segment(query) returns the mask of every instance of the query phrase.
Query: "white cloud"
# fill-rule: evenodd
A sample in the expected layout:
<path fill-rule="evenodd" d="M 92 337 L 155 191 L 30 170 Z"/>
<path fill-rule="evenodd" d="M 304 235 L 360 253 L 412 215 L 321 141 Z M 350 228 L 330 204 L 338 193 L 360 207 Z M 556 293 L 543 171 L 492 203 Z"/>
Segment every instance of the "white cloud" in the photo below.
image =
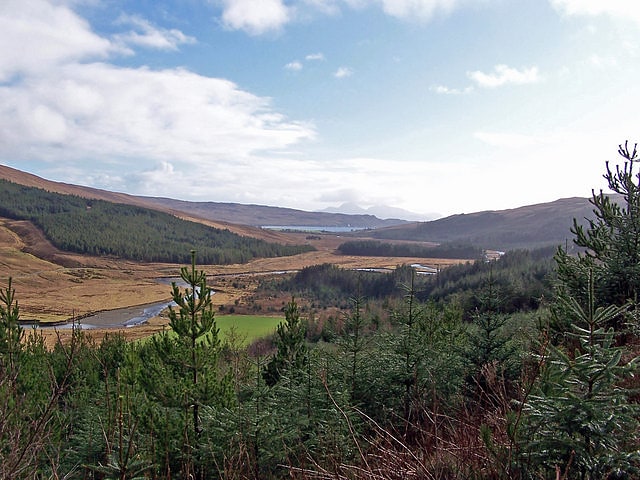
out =
<path fill-rule="evenodd" d="M 13 75 L 39 73 L 64 62 L 85 60 L 91 58 L 105 58 L 117 48 L 110 41 L 93 33 L 86 21 L 78 16 L 66 6 L 42 0 L 3 0 L 0 5 L 0 82 L 9 80 Z"/>
<path fill-rule="evenodd" d="M 381 9 L 387 15 L 407 21 L 427 22 L 437 15 L 448 15 L 464 5 L 477 4 L 486 4 L 488 0 L 290 0 L 286 2 L 282 0 L 214 0 L 223 6 L 222 21 L 229 29 L 243 30 L 252 35 L 260 35 L 265 33 L 279 30 L 289 23 L 295 20 L 307 21 L 312 18 L 318 13 L 325 15 L 338 15 L 343 7 L 359 10 L 369 7 Z"/>
<path fill-rule="evenodd" d="M 344 67 L 339 67 L 334 73 L 334 77 L 339 78 L 345 78 L 350 76 L 353 75 L 353 71 L 351 68 L 342 66 Z"/>
<path fill-rule="evenodd" d="M 495 65 L 493 73 L 486 73 L 479 71 L 467 72 L 468 77 L 475 82 L 481 87 L 492 88 L 510 84 L 527 84 L 536 83 L 541 80 L 537 67 L 531 67 L 520 70 L 503 65 Z"/>
<path fill-rule="evenodd" d="M 146 20 L 137 16 L 122 15 L 118 20 L 119 24 L 134 26 L 138 31 L 132 31 L 127 33 L 115 35 L 115 41 L 123 45 L 135 45 L 163 50 L 177 50 L 179 45 L 184 44 L 195 43 L 195 38 L 183 34 L 180 30 L 174 29 L 164 29 L 156 27 Z"/>
<path fill-rule="evenodd" d="M 301 62 L 297 61 L 293 61 L 286 64 L 284 68 L 287 70 L 294 71 L 299 71 L 303 69 L 303 66 Z"/>
<path fill-rule="evenodd" d="M 640 3 L 634 0 L 550 0 L 551 5 L 557 10 L 568 15 L 589 15 L 593 16 L 600 15 L 608 15 L 632 20 L 640 24 Z"/>
<path fill-rule="evenodd" d="M 0 89 L 0 129 L 5 132 L 0 154 L 6 158 L 37 154 L 43 158 L 55 158 L 59 153 L 54 145 L 64 141 L 66 156 L 71 159 L 141 158 L 153 161 L 178 159 L 182 162 L 213 164 L 223 158 L 244 159 L 259 151 L 283 149 L 315 134 L 310 126 L 291 122 L 272 110 L 268 100 L 242 90 L 230 81 L 205 77 L 180 69 L 157 71 L 143 68 L 137 69 L 120 68 L 104 64 L 74 64 L 56 69 L 22 84 Z"/>
<path fill-rule="evenodd" d="M 381 4 L 384 12 L 392 16 L 405 19 L 411 19 L 428 20 L 438 13 L 447 14 L 451 13 L 461 2 L 457 0 L 378 0 Z"/>
<path fill-rule="evenodd" d="M 468 94 L 473 91 L 473 87 L 469 86 L 462 89 L 451 88 L 443 85 L 434 85 L 430 87 L 430 90 L 438 94 L 449 95 L 459 95 Z"/>
<path fill-rule="evenodd" d="M 309 54 L 305 56 L 305 60 L 310 61 L 321 61 L 325 60 L 325 55 L 319 52 L 318 53 L 310 54 Z"/>
<path fill-rule="evenodd" d="M 232 29 L 243 30 L 252 35 L 260 35 L 271 31 L 275 31 L 279 30 L 291 20 L 291 13 L 289 8 L 284 4 L 282 0 L 223 0 L 224 7 L 222 17 L 223 22 L 227 27 Z"/>
<path fill-rule="evenodd" d="M 211 198 L 218 182 L 228 179 L 230 192 L 250 177 L 261 163 L 271 173 L 262 188 L 274 185 L 280 172 L 271 168 L 269 157 L 274 152 L 289 152 L 292 146 L 316 136 L 312 125 L 289 120 L 273 109 L 269 98 L 257 96 L 224 79 L 207 77 L 182 69 L 124 68 L 97 61 L 124 50 L 92 32 L 90 25 L 66 7 L 37 0 L 11 1 L 0 4 L 0 158 L 16 165 L 34 160 L 49 165 L 48 172 L 61 172 L 60 177 L 70 182 L 136 193 L 188 196 L 193 194 L 188 181 L 193 180 L 195 193 Z M 143 20 L 129 17 L 147 40 L 136 42 L 166 49 L 188 40 L 175 32 L 154 28 Z M 179 188 L 176 179 L 188 180 Z"/>

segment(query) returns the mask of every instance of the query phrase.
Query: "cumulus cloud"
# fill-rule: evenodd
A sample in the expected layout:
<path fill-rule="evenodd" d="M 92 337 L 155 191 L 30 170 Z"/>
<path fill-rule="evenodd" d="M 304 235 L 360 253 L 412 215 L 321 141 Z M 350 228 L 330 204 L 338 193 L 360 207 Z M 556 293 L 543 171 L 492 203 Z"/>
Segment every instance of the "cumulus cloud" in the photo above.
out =
<path fill-rule="evenodd" d="M 109 55 L 125 52 L 112 41 L 95 34 L 88 23 L 63 4 L 32 0 L 28 2 L 10 0 L 0 4 L 0 91 L 0 157 L 17 164 L 35 159 L 48 164 L 48 171 L 64 171 L 65 181 L 123 191 L 169 195 L 176 192 L 176 180 L 193 180 L 193 191 L 211 198 L 206 192 L 214 190 L 218 182 L 229 180 L 236 186 L 243 182 L 242 175 L 255 176 L 256 165 L 278 152 L 287 152 L 292 146 L 316 136 L 313 125 L 289 120 L 273 108 L 269 98 L 254 95 L 228 80 L 203 76 L 182 68 L 157 70 L 145 67 L 135 68 L 120 67 L 107 62 Z M 169 49 L 190 40 L 173 31 L 160 29 L 137 17 L 130 17 L 125 20 L 135 26 L 141 37 L 127 37 L 128 46 L 142 45 Z M 273 173 L 268 181 L 273 185 L 279 171 L 269 168 Z M 183 187 L 191 194 L 189 181 Z M 159 182 L 151 186 L 146 181 Z"/>
<path fill-rule="evenodd" d="M 179 159 L 183 162 L 213 164 L 220 158 L 247 158 L 252 152 L 284 148 L 314 134 L 310 126 L 288 121 L 270 107 L 269 100 L 239 89 L 234 83 L 221 79 L 205 77 L 180 69 L 157 71 L 144 68 L 135 69 L 121 68 L 101 63 L 85 64 L 70 64 L 23 84 L 0 90 L 0 126 L 7 135 L 0 150 L 5 156 L 21 155 L 22 150 L 38 151 L 40 156 L 56 156 L 51 145 L 64 142 L 67 156 L 76 158 L 137 157 L 160 160 Z M 15 143 L 6 140 L 17 139 Z"/>
<path fill-rule="evenodd" d="M 520 70 L 503 65 L 495 65 L 493 73 L 486 73 L 479 71 L 468 72 L 468 77 L 475 82 L 478 86 L 488 88 L 494 88 L 510 84 L 527 84 L 536 83 L 541 80 L 537 67 L 531 67 Z"/>
<path fill-rule="evenodd" d="M 177 50 L 179 45 L 183 44 L 196 43 L 195 38 L 186 35 L 179 30 L 175 29 L 167 29 L 159 28 L 153 25 L 148 21 L 138 16 L 122 15 L 118 20 L 119 24 L 132 26 L 135 30 L 126 33 L 114 35 L 115 41 L 124 46 L 131 45 L 164 50 Z"/>
<path fill-rule="evenodd" d="M 36 74 L 62 63 L 76 61 L 81 61 L 91 58 L 106 58 L 118 48 L 112 42 L 93 33 L 86 21 L 78 16 L 66 6 L 44 0 L 3 0 L 0 5 L 0 81 L 6 81 L 18 74 Z"/>
<path fill-rule="evenodd" d="M 252 35 L 259 35 L 281 29 L 290 22 L 301 19 L 305 21 L 319 13 L 326 15 L 338 15 L 343 8 L 360 10 L 368 7 L 381 9 L 385 14 L 402 20 L 424 22 L 431 20 L 435 15 L 448 15 L 462 6 L 475 3 L 485 4 L 487 0 L 292 0 L 286 3 L 282 0 L 217 0 L 222 6 L 222 22 L 228 29 L 243 30 Z"/>
<path fill-rule="evenodd" d="M 428 20 L 438 13 L 448 14 L 456 8 L 461 2 L 457 0 L 379 0 L 384 12 L 392 16 L 405 19 L 411 19 Z"/>
<path fill-rule="evenodd" d="M 297 61 L 293 61 L 286 64 L 284 68 L 287 70 L 294 71 L 299 71 L 303 69 L 303 66 L 301 62 Z"/>
<path fill-rule="evenodd" d="M 243 30 L 252 35 L 260 35 L 267 32 L 279 30 L 291 20 L 291 13 L 289 8 L 284 4 L 282 0 L 223 0 L 222 22 L 229 28 L 239 30 Z"/>
<path fill-rule="evenodd" d="M 451 88 L 443 85 L 434 85 L 430 87 L 430 90 L 438 94 L 447 95 L 459 95 L 468 94 L 473 91 L 473 87 L 469 86 L 462 89 Z"/>
<path fill-rule="evenodd" d="M 599 0 L 550 0 L 551 5 L 557 10 L 566 15 L 608 15 L 632 20 L 640 24 L 640 3 L 629 0 L 609 0 L 605 1 Z"/>
<path fill-rule="evenodd" d="M 334 73 L 334 77 L 339 78 L 345 78 L 350 76 L 353 75 L 353 71 L 351 68 L 342 66 L 337 69 Z"/>

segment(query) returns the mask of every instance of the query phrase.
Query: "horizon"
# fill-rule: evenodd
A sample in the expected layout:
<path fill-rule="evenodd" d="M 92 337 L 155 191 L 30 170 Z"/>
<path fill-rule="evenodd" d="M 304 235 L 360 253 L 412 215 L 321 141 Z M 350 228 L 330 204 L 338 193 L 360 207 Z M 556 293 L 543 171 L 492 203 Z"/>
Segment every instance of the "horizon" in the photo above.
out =
<path fill-rule="evenodd" d="M 640 121 L 631 114 L 640 90 L 636 80 L 640 71 L 640 6 L 621 0 L 598 4 L 588 0 L 505 1 L 464 0 L 233 0 L 177 2 L 9 0 L 0 5 L 0 100 L 0 163 L 46 179 L 122 193 L 199 202 L 226 202 L 320 211 L 352 202 L 364 209 L 381 205 L 430 216 L 510 209 L 573 197 L 589 198 L 592 190 L 607 189 L 602 177 L 606 160 L 616 164 L 618 143 L 639 141 Z"/>

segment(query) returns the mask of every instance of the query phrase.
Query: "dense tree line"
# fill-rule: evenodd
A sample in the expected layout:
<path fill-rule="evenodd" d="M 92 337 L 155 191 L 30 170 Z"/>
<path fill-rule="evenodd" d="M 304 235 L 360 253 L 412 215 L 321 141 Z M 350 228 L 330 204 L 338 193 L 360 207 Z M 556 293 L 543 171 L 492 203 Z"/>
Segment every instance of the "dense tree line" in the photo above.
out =
<path fill-rule="evenodd" d="M 253 238 L 240 236 L 231 232 L 180 219 L 166 213 L 134 206 L 53 193 L 0 180 L 0 216 L 13 219 L 29 220 L 41 229 L 52 244 L 61 250 L 92 255 L 110 255 L 132 260 L 154 262 L 187 263 L 189 259 L 188 252 L 192 249 L 197 249 L 201 264 L 213 264 L 245 263 L 253 258 L 291 255 L 310 250 L 310 246 L 289 246 L 271 243 Z"/>
<path fill-rule="evenodd" d="M 553 258 L 556 248 L 547 247 L 533 251 L 519 250 L 507 252 L 497 261 L 477 260 L 449 267 L 434 275 L 416 275 L 413 281 L 416 298 L 424 302 L 429 301 L 444 304 L 454 304 L 463 310 L 464 317 L 468 319 L 479 306 L 482 290 L 490 277 L 496 295 L 502 299 L 498 308 L 502 314 L 536 310 L 553 295 L 553 281 L 555 273 Z M 318 307 L 333 305 L 347 305 L 355 292 L 371 301 L 401 297 L 403 293 L 400 286 L 410 281 L 412 270 L 408 265 L 399 265 L 391 272 L 382 272 L 345 269 L 331 264 L 308 266 L 295 273 L 261 281 L 259 290 L 264 293 L 286 292 L 295 297 L 308 299 Z"/>
<path fill-rule="evenodd" d="M 556 248 L 547 247 L 535 250 L 515 250 L 507 252 L 497 261 L 477 261 L 453 266 L 443 270 L 436 276 L 430 277 L 418 291 L 418 297 L 422 300 L 430 300 L 438 302 L 456 302 L 470 315 L 479 305 L 481 300 L 479 293 L 490 277 L 497 296 L 503 299 L 498 308 L 503 313 L 537 310 L 546 299 L 550 299 L 553 294 L 553 283 L 555 276 L 555 264 L 553 260 Z"/>
<path fill-rule="evenodd" d="M 481 258 L 483 252 L 480 248 L 469 245 L 449 244 L 447 243 L 434 246 L 426 246 L 413 243 L 388 243 L 375 240 L 354 240 L 340 244 L 337 250 L 344 255 L 377 256 L 406 257 L 438 258 L 469 259 L 473 260 Z"/>
<path fill-rule="evenodd" d="M 294 297 L 308 299 L 319 307 L 334 306 L 347 306 L 354 294 L 358 294 L 369 299 L 382 299 L 401 295 L 402 291 L 400 285 L 407 282 L 411 276 L 412 268 L 403 264 L 387 274 L 365 270 L 357 270 L 345 269 L 332 264 L 322 264 L 305 267 L 295 273 L 261 281 L 257 291 L 264 293 L 270 293 L 285 292 Z"/>
<path fill-rule="evenodd" d="M 453 301 L 420 300 L 418 278 L 408 266 L 398 285 L 401 301 L 390 304 L 389 326 L 373 329 L 357 280 L 341 330 L 331 342 L 307 343 L 303 318 L 294 297 L 284 308 L 284 319 L 274 335 L 273 351 L 245 348 L 232 336 L 223 342 L 218 336 L 206 275 L 196 268 L 195 255 L 180 273 L 184 288 L 173 284 L 171 290 L 176 306 L 170 310 L 170 329 L 148 341 L 128 344 L 119 336 L 109 336 L 97 346 L 77 329 L 72 342 L 47 351 L 36 331 L 26 335 L 18 325 L 19 311 L 11 281 L 0 293 L 0 479 L 34 478 L 111 479 L 315 478 L 320 479 L 555 479 L 582 480 L 640 477 L 640 412 L 637 401 L 637 291 L 640 273 L 634 269 L 640 241 L 640 220 L 633 207 L 640 199 L 640 177 L 635 173 L 637 152 L 621 146 L 624 166 L 611 172 L 609 187 L 624 194 L 627 204 L 618 209 L 593 197 L 596 219 L 589 230 L 574 229 L 577 245 L 585 244 L 586 253 L 570 258 L 562 247 L 554 255 L 557 272 L 547 307 L 531 312 L 507 312 L 501 307 L 510 293 L 499 288 L 498 264 L 530 265 L 538 254 L 519 252 L 485 269 L 484 283 L 474 292 L 479 302 L 467 319 Z M 334 274 L 328 266 L 321 266 L 329 277 Z"/>

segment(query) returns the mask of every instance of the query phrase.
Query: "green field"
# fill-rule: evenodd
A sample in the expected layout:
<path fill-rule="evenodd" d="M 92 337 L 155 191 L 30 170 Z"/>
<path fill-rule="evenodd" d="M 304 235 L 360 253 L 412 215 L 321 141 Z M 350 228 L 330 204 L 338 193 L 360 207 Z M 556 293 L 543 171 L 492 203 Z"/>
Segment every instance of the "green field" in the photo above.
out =
<path fill-rule="evenodd" d="M 223 342 L 225 337 L 230 330 L 235 327 L 236 333 L 243 339 L 245 343 L 249 343 L 256 339 L 264 337 L 274 333 L 278 324 L 285 319 L 281 317 L 245 315 L 215 315 L 216 323 L 220 331 L 220 338 Z"/>

